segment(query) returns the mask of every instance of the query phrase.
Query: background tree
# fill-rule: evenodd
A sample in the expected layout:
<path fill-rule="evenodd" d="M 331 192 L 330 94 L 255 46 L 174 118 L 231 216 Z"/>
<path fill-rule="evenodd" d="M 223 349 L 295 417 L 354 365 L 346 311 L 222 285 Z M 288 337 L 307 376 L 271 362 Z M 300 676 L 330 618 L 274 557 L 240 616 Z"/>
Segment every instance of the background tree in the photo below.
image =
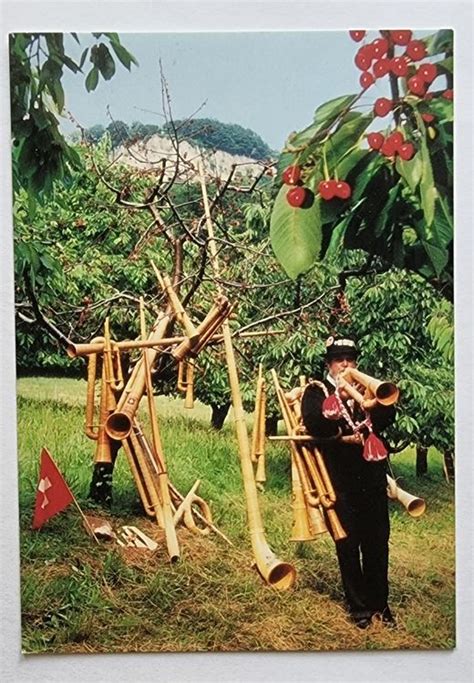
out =
<path fill-rule="evenodd" d="M 95 43 L 84 48 L 79 60 L 75 61 L 66 51 L 64 33 L 15 33 L 10 35 L 10 74 L 11 116 L 13 151 L 13 181 L 14 193 L 23 188 L 27 190 L 31 208 L 35 201 L 50 193 L 55 180 L 71 179 L 75 170 L 79 169 L 80 159 L 74 147 L 67 142 L 59 127 L 59 118 L 65 110 L 65 95 L 61 83 L 65 67 L 74 73 L 84 74 L 87 61 L 90 67 L 85 76 L 85 86 L 88 91 L 95 90 L 101 77 L 106 80 L 111 79 L 116 71 L 114 55 L 128 71 L 137 61 L 121 43 L 117 33 L 92 33 Z M 80 45 L 78 34 L 72 33 L 73 39 Z"/>

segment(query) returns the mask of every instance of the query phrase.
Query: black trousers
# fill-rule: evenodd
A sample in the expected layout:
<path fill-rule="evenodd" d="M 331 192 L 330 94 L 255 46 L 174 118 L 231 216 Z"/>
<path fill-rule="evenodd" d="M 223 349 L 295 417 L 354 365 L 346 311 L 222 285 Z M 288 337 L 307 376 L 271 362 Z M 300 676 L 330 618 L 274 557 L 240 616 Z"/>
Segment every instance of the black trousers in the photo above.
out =
<path fill-rule="evenodd" d="M 343 527 L 347 534 L 346 538 L 336 542 L 336 549 L 344 591 L 349 610 L 354 618 L 366 617 L 375 612 L 384 611 L 388 605 L 388 545 L 390 530 L 386 487 L 357 492 L 338 492 L 335 508 Z"/>

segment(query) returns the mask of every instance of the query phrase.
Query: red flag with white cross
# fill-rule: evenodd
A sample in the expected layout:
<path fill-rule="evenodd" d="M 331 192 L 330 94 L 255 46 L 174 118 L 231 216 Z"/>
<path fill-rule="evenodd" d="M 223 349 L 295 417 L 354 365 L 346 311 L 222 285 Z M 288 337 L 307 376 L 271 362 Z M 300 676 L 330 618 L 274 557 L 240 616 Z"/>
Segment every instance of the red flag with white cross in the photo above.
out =
<path fill-rule="evenodd" d="M 50 518 L 65 509 L 70 503 L 74 501 L 74 497 L 52 458 L 46 448 L 42 448 L 39 477 L 32 529 L 38 529 Z"/>

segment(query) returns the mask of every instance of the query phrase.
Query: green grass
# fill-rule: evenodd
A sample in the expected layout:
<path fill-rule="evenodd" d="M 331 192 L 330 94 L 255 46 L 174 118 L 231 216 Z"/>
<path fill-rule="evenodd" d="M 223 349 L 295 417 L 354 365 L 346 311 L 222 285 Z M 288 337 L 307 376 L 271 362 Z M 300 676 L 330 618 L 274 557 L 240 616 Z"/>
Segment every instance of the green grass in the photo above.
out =
<path fill-rule="evenodd" d="M 169 565 L 161 529 L 141 512 L 138 496 L 124 455 L 120 452 L 114 476 L 114 501 L 111 511 L 101 511 L 87 500 L 94 444 L 83 435 L 85 383 L 70 379 L 22 378 L 18 384 L 18 423 L 21 548 L 22 642 L 24 652 L 241 651 L 291 650 L 440 649 L 455 646 L 454 579 L 454 494 L 444 479 L 440 454 L 429 451 L 429 474 L 418 480 L 414 474 L 414 454 L 412 449 L 393 457 L 393 466 L 402 488 L 427 499 L 426 515 L 414 521 L 401 506 L 391 502 L 390 588 L 391 603 L 400 623 L 398 630 L 388 631 L 376 625 L 361 633 L 346 620 L 333 543 L 327 534 L 307 544 L 289 542 L 292 522 L 289 459 L 285 445 L 267 444 L 267 485 L 259 497 L 268 543 L 280 559 L 294 563 L 299 576 L 295 588 L 282 593 L 266 586 L 253 568 L 237 445 L 231 423 L 218 434 L 208 427 L 209 410 L 185 411 L 180 401 L 157 398 L 164 449 L 172 483 L 185 494 L 198 477 L 201 481 L 199 493 L 210 504 L 216 525 L 235 543 L 232 548 L 216 535 L 198 536 L 179 526 L 178 535 L 182 556 L 179 564 Z M 106 543 L 96 544 L 85 533 L 74 505 L 52 519 L 37 533 L 30 530 L 40 455 L 42 445 L 49 449 L 84 510 L 108 518 L 115 528 L 131 522 L 160 542 L 155 554 Z M 145 425 L 148 417 L 143 409 L 140 416 Z"/>

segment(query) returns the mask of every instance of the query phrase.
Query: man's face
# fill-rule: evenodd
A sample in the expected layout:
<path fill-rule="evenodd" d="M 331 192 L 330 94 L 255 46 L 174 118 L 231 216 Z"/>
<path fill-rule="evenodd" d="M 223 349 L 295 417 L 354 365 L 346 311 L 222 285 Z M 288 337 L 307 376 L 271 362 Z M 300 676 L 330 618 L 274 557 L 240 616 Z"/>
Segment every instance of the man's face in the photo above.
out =
<path fill-rule="evenodd" d="M 346 355 L 342 355 L 339 357 L 335 357 L 331 359 L 328 363 L 328 370 L 330 375 L 335 378 L 344 370 L 349 367 L 354 369 L 357 365 L 356 360 L 351 356 Z"/>

